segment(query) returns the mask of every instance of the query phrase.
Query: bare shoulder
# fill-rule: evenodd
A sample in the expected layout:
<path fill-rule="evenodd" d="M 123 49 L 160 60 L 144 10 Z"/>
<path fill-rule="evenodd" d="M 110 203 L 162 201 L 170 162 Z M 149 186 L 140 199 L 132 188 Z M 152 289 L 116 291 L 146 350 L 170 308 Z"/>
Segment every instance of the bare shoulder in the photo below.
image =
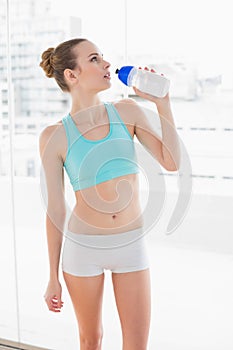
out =
<path fill-rule="evenodd" d="M 136 121 L 139 114 L 141 113 L 141 109 L 137 102 L 132 99 L 128 98 L 126 98 L 113 103 L 116 108 L 124 121 L 129 122 L 135 124 Z"/>
<path fill-rule="evenodd" d="M 118 108 L 120 110 L 126 111 L 133 107 L 135 108 L 139 108 L 139 107 L 136 101 L 130 98 L 125 98 L 123 99 L 122 99 L 113 103 L 117 109 Z"/>
<path fill-rule="evenodd" d="M 41 154 L 46 150 L 44 149 L 51 150 L 52 149 L 58 153 L 60 153 L 61 150 L 65 144 L 66 141 L 65 136 L 65 131 L 61 120 L 53 124 L 47 126 L 43 129 L 42 130 L 39 135 L 39 144 L 40 152 Z"/>

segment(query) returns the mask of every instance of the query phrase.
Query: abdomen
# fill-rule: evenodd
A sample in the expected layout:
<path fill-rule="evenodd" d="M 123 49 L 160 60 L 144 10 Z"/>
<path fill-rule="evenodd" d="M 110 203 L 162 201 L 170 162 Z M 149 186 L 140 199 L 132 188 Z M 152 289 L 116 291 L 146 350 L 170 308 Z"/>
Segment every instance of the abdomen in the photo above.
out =
<path fill-rule="evenodd" d="M 143 225 L 143 220 L 141 210 L 139 194 L 139 181 L 138 174 L 131 174 L 115 178 L 105 182 L 100 183 L 95 186 L 75 192 L 77 203 L 74 208 L 68 224 L 68 229 L 73 232 L 79 233 L 100 234 L 107 234 L 123 232 L 135 229 Z"/>

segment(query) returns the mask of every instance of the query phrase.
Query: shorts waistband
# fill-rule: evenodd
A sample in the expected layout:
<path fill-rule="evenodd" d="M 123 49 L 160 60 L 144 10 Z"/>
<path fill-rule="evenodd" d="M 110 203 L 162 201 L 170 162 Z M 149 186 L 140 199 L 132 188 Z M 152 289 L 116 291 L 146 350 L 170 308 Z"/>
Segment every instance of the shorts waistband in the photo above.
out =
<path fill-rule="evenodd" d="M 127 231 L 121 233 L 109 234 L 82 234 L 73 232 L 67 229 L 64 235 L 67 239 L 72 241 L 77 244 L 91 248 L 106 249 L 113 248 L 117 248 L 131 244 L 136 241 L 140 239 L 145 235 L 143 228 L 144 227 L 140 227 L 133 230 Z"/>

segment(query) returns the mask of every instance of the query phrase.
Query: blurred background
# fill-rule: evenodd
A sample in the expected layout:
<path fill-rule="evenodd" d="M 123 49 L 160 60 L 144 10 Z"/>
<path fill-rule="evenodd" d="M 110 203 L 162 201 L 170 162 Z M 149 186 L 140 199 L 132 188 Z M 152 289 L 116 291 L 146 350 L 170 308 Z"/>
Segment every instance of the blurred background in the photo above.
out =
<path fill-rule="evenodd" d="M 40 173 L 41 167 L 38 145 L 39 133 L 47 126 L 59 120 L 69 112 L 70 104 L 69 95 L 61 92 L 54 81 L 45 77 L 39 65 L 41 53 L 50 46 L 54 47 L 61 42 L 76 37 L 88 38 L 97 45 L 111 64 L 112 88 L 100 94 L 103 101 L 110 101 L 129 96 L 139 102 L 149 113 L 155 109 L 151 103 L 141 100 L 120 82 L 114 73 L 116 69 L 126 64 L 153 68 L 171 79 L 170 93 L 173 111 L 178 133 L 184 144 L 191 162 L 192 198 L 176 230 L 170 235 L 166 235 L 166 228 L 178 196 L 178 174 L 164 171 L 159 172 L 166 186 L 166 201 L 160 218 L 147 236 L 151 265 L 152 287 L 152 319 L 149 349 L 168 350 L 229 350 L 233 348 L 233 216 L 233 53 L 230 47 L 230 34 L 233 30 L 230 1 L 190 0 L 168 0 L 160 1 L 146 0 L 90 1 L 68 0 L 59 5 L 55 0 L 42 1 L 28 0 L 0 0 L 0 231 L 0 274 L 1 278 L 0 299 L 0 343 L 3 348 L 70 350 L 78 349 L 78 335 L 76 322 L 71 303 L 61 276 L 65 305 L 61 313 L 54 315 L 48 311 L 43 298 L 48 279 L 48 262 L 45 227 L 45 206 L 40 187 Z M 103 349 L 117 350 L 121 348 L 121 332 L 112 289 L 110 273 L 106 271 L 105 295 L 103 308 L 104 338 Z M 147 206 L 147 195 L 151 191 L 141 175 L 141 196 L 143 205 Z M 67 203 L 72 206 L 74 198 L 66 176 Z"/>

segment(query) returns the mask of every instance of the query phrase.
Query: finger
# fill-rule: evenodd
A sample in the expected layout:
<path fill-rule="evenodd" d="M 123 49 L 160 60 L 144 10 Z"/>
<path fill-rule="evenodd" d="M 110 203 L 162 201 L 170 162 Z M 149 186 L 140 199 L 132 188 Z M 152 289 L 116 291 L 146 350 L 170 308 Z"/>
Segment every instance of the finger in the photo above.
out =
<path fill-rule="evenodd" d="M 157 73 L 156 72 L 152 67 L 151 72 Z"/>
<path fill-rule="evenodd" d="M 150 69 L 147 67 L 143 67 L 145 68 L 143 69 L 148 71 Z"/>
<path fill-rule="evenodd" d="M 133 87 L 133 91 L 134 90 L 136 94 L 140 93 L 140 90 L 135 87 Z"/>
<path fill-rule="evenodd" d="M 52 303 L 57 304 L 61 304 L 61 306 L 64 302 L 61 300 L 60 299 L 56 300 L 52 299 L 52 301 L 51 299 Z"/>
<path fill-rule="evenodd" d="M 58 309 L 62 308 L 64 303 L 63 302 L 55 301 L 57 302 L 52 301 L 51 305 L 53 306 L 51 307 L 60 308 Z"/>
<path fill-rule="evenodd" d="M 53 307 L 51 307 L 50 306 L 49 311 L 59 313 L 57 312 L 61 312 L 61 309 Z"/>
<path fill-rule="evenodd" d="M 64 303 L 61 299 L 61 298 L 54 297 L 52 300 L 52 304 L 57 307 L 60 308 L 62 307 Z"/>
<path fill-rule="evenodd" d="M 50 297 L 46 296 L 45 299 L 47 305 L 49 309 L 49 310 L 53 311 L 57 311 L 59 309 L 63 306 L 63 302 L 55 296 Z"/>
<path fill-rule="evenodd" d="M 60 296 L 59 298 L 56 297 L 52 299 L 54 302 L 62 304 L 65 303 L 61 300 Z"/>
<path fill-rule="evenodd" d="M 49 304 L 48 305 L 49 310 L 55 312 L 60 312 L 63 305 L 59 306 L 57 302 L 50 301 L 52 302 Z"/>

